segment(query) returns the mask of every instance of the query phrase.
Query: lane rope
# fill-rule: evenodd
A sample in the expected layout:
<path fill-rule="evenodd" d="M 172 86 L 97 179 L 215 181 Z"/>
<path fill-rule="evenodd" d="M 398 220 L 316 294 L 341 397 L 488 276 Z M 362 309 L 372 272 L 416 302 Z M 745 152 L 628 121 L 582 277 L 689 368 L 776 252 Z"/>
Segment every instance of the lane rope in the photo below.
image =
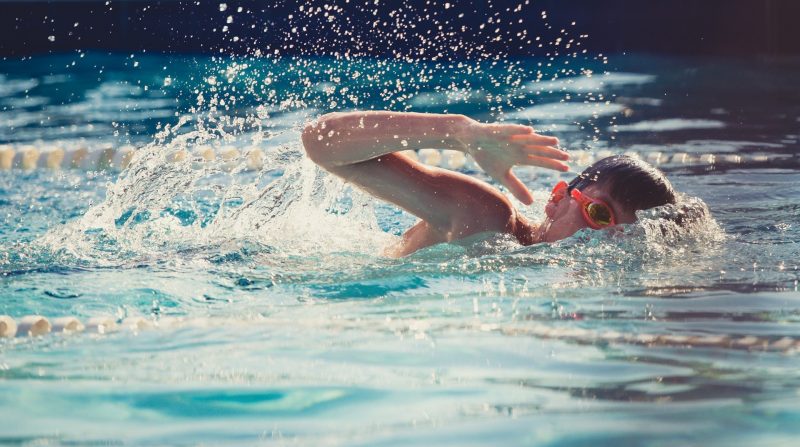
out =
<path fill-rule="evenodd" d="M 523 336 L 586 344 L 629 344 L 650 347 L 664 346 L 682 348 L 720 348 L 751 351 L 762 351 L 792 354 L 800 351 L 800 338 L 785 336 L 768 337 L 748 335 L 739 336 L 731 335 L 691 335 L 628 333 L 592 330 L 576 327 L 562 328 L 536 323 L 530 323 L 523 326 L 510 327 L 491 324 L 482 324 L 466 327 L 483 332 L 496 332 L 509 336 Z M 51 320 L 41 315 L 29 315 L 21 317 L 18 321 L 7 315 L 0 315 L 0 338 L 29 337 L 43 337 L 52 334 L 64 335 L 82 333 L 106 334 L 123 331 L 136 332 L 144 330 L 168 327 L 184 327 L 196 325 L 214 325 L 213 319 L 201 319 L 163 318 L 157 321 L 141 317 L 131 317 L 120 320 L 110 317 L 91 317 L 84 324 L 76 317 L 61 317 Z"/>
<path fill-rule="evenodd" d="M 109 145 L 92 148 L 81 146 L 63 148 L 58 146 L 14 145 L 0 145 L 0 170 L 15 170 L 30 171 L 36 169 L 75 169 L 91 171 L 122 171 L 129 165 L 137 148 L 127 145 L 116 148 Z M 675 153 L 627 151 L 623 154 L 644 160 L 655 166 L 664 168 L 686 166 L 705 167 L 779 163 L 800 165 L 800 156 L 760 153 L 747 154 L 725 153 L 695 153 L 679 152 Z M 243 163 L 244 170 L 257 171 L 263 167 L 265 156 L 263 150 L 254 146 L 243 148 L 229 146 L 215 147 L 203 145 L 165 153 L 165 161 L 180 162 L 190 159 L 208 162 L 217 160 L 223 163 L 223 169 L 232 170 Z M 425 149 L 400 151 L 408 156 L 425 164 L 454 170 L 467 169 L 474 170 L 479 169 L 471 157 L 459 151 L 429 148 Z M 580 167 L 586 167 L 598 160 L 617 153 L 607 150 L 596 151 L 575 150 L 570 152 L 574 164 Z"/>

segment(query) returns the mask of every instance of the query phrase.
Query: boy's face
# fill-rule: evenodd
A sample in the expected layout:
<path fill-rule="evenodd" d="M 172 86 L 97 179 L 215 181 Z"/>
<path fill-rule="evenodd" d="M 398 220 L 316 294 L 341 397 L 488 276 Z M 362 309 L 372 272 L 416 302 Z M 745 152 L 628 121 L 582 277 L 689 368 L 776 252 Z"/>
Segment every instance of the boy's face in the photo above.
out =
<path fill-rule="evenodd" d="M 582 209 L 583 205 L 569 194 L 564 194 L 560 200 L 551 198 L 545 208 L 546 218 L 540 227 L 540 241 L 545 242 L 552 242 L 567 238 L 582 229 L 592 227 Z M 612 199 L 604 187 L 595 185 L 591 185 L 581 190 L 584 196 L 604 202 L 611 210 L 616 224 L 626 224 L 636 222 L 636 217 L 634 212 L 623 207 L 616 201 Z"/>

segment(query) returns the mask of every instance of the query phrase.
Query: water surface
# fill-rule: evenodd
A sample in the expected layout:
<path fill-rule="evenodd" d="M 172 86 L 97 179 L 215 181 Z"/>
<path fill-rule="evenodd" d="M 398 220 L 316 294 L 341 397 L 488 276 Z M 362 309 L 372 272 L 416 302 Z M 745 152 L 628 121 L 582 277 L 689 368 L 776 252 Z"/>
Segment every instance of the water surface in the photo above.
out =
<path fill-rule="evenodd" d="M 93 317 L 107 314 L 123 325 L 141 317 L 153 327 L 111 333 L 0 340 L 0 442 L 11 443 L 174 445 L 200 444 L 407 445 L 411 443 L 466 445 L 789 445 L 800 435 L 798 245 L 800 95 L 795 85 L 800 66 L 796 61 L 765 62 L 631 56 L 582 61 L 584 71 L 541 70 L 535 58 L 476 69 L 430 65 L 429 79 L 376 91 L 375 81 L 391 85 L 418 66 L 318 59 L 283 61 L 136 56 L 86 53 L 0 62 L 0 139 L 18 149 L 24 146 L 102 149 L 133 145 L 141 155 L 126 172 L 46 169 L 0 171 L 0 314 Z M 429 248 L 399 261 L 379 254 L 414 218 L 368 198 L 316 170 L 299 151 L 297 129 L 307 117 L 331 110 L 367 108 L 465 113 L 481 120 L 505 119 L 535 125 L 587 159 L 601 154 L 632 152 L 661 165 L 680 192 L 703 199 L 713 216 L 687 234 L 663 233 L 648 215 L 619 235 L 588 231 L 556 244 L 522 247 L 500 236 Z M 169 154 L 202 146 L 264 149 L 264 167 L 255 171 L 217 161 L 166 162 Z M 519 175 L 536 190 L 537 202 L 524 212 L 536 218 L 558 174 L 522 169 Z M 510 83 L 496 82 L 501 73 L 511 73 Z M 466 79 L 453 88 L 453 72 Z M 464 171 L 486 178 L 467 164 Z"/>

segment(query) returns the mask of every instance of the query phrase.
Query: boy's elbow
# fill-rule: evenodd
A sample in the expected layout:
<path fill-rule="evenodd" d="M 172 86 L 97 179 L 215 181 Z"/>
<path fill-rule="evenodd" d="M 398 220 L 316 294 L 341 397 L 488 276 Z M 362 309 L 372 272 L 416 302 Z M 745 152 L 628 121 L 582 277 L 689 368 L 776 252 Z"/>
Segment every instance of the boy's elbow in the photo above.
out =
<path fill-rule="evenodd" d="M 320 134 L 320 123 L 318 119 L 317 121 L 313 121 L 306 124 L 301 135 L 301 140 L 306 153 L 309 159 L 320 165 L 320 157 L 322 150 L 322 145 L 318 138 Z"/>
<path fill-rule="evenodd" d="M 330 131 L 336 128 L 340 123 L 336 122 L 346 113 L 336 112 L 332 112 L 321 116 L 315 120 L 306 124 L 301 135 L 301 140 L 307 155 L 312 161 L 324 168 L 329 169 L 332 141 L 329 137 Z"/>

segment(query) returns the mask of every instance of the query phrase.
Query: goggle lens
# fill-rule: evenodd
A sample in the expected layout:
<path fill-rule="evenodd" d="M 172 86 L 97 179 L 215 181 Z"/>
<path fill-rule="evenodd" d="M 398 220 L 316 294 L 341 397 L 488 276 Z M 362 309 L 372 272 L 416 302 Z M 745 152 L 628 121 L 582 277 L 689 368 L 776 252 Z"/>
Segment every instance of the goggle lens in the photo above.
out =
<path fill-rule="evenodd" d="M 581 205 L 583 217 L 590 226 L 595 229 L 599 229 L 611 225 L 616 225 L 616 221 L 613 210 L 603 201 L 590 198 L 577 189 L 570 190 L 566 182 L 561 181 L 556 184 L 551 193 L 550 200 L 553 203 L 559 203 L 568 193 Z"/>
<path fill-rule="evenodd" d="M 586 207 L 586 211 L 591 220 L 599 226 L 609 226 L 612 222 L 612 214 L 610 209 L 606 205 L 595 202 L 591 202 Z"/>

